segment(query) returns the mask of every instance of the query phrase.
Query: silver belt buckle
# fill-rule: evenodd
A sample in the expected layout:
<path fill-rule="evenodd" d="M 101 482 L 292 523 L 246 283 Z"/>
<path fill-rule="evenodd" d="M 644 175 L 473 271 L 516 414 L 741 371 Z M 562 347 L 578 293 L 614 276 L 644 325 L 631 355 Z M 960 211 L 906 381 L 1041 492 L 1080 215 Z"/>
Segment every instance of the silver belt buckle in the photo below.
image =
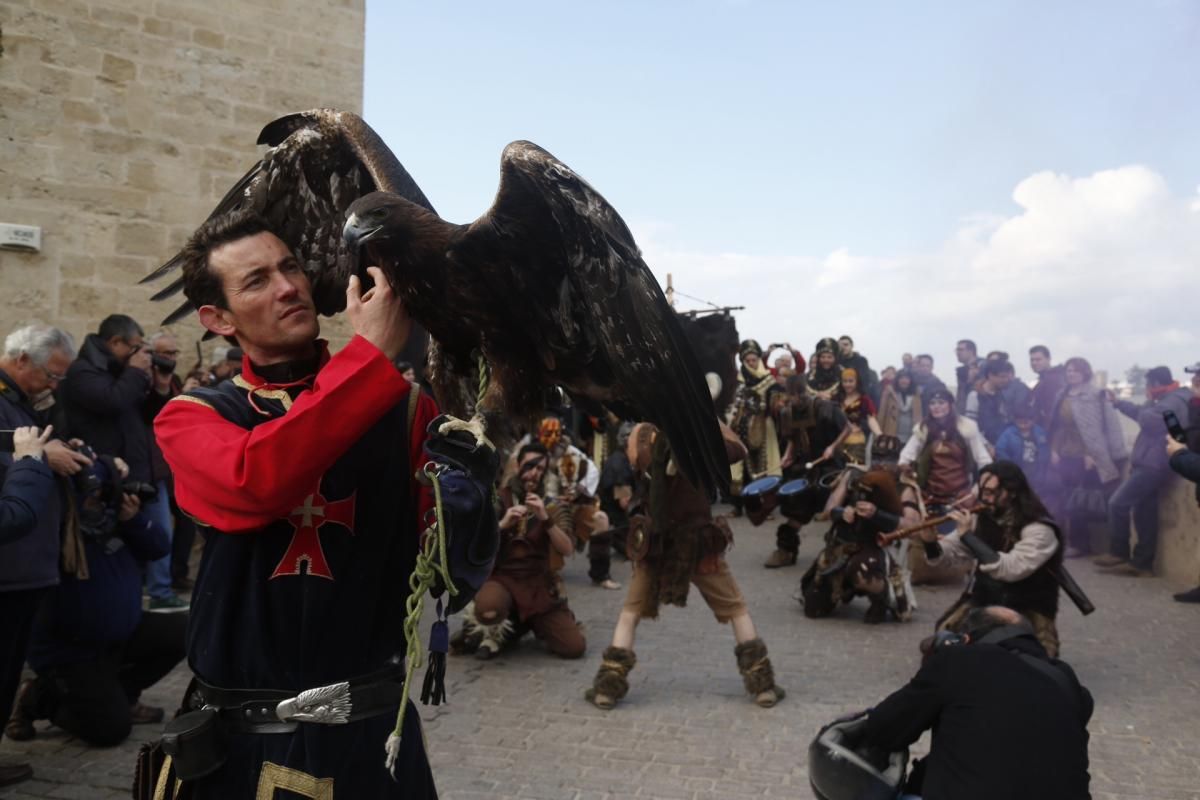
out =
<path fill-rule="evenodd" d="M 275 713 L 279 720 L 286 722 L 307 722 L 323 724 L 344 724 L 349 722 L 352 706 L 349 683 L 342 682 L 332 685 L 305 690 L 294 697 L 278 703 Z"/>

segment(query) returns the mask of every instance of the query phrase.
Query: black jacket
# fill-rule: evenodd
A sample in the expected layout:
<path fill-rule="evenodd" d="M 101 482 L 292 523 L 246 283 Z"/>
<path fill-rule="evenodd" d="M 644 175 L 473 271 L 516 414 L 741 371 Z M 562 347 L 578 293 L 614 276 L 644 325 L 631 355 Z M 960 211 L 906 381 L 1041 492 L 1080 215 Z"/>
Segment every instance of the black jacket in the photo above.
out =
<path fill-rule="evenodd" d="M 1082 800 L 1089 797 L 1087 722 L 1093 711 L 1092 697 L 1065 663 L 1049 657 L 1032 636 L 1022 636 L 994 644 L 972 644 L 946 647 L 934 653 L 907 685 L 870 710 L 864 743 L 895 751 L 914 743 L 926 729 L 934 729 L 921 792 L 923 800 Z M 1029 654 L 1062 671 L 1073 693 L 1026 661 L 1020 654 Z"/>
<path fill-rule="evenodd" d="M 97 454 L 121 457 L 130 467 L 130 479 L 149 482 L 152 478 L 150 435 L 149 428 L 142 416 L 142 408 L 151 386 L 151 376 L 139 369 L 127 368 L 118 361 L 97 335 L 87 336 L 76 360 L 71 364 L 60 392 L 64 405 L 71 436 L 79 438 L 94 449 Z"/>
<path fill-rule="evenodd" d="M 56 489 L 52 472 L 43 460 L 26 457 L 15 461 L 7 467 L 0 486 L 0 545 L 22 538 L 36 530 L 40 516 L 47 514 L 52 494 Z"/>

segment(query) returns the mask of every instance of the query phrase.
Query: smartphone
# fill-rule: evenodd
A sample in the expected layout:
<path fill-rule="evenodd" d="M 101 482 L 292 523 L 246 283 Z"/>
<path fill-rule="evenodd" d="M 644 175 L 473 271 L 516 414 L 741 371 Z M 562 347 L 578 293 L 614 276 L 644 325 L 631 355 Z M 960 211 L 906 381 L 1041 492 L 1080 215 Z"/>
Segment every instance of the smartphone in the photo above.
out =
<path fill-rule="evenodd" d="M 1186 443 L 1186 433 L 1177 416 L 1173 411 L 1168 410 L 1163 412 L 1163 416 L 1168 432 L 1172 439 L 1180 443 Z"/>
<path fill-rule="evenodd" d="M 0 430 L 0 453 L 11 453 L 15 451 L 14 436 L 14 430 Z"/>

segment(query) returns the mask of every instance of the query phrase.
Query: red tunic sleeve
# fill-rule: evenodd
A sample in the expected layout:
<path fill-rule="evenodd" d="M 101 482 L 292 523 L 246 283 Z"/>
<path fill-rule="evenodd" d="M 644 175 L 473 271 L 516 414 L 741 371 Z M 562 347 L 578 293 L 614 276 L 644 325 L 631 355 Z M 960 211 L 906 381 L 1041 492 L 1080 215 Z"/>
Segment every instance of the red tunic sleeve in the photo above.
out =
<path fill-rule="evenodd" d="M 870 397 L 864 394 L 862 397 L 863 409 L 866 416 L 877 416 L 877 411 L 876 406 Z"/>
<path fill-rule="evenodd" d="M 427 437 L 426 431 L 429 424 L 439 413 L 436 403 L 430 396 L 420 391 L 419 386 L 412 386 L 410 390 L 420 392 L 412 428 L 412 435 L 410 443 L 410 463 L 413 467 L 413 478 L 411 486 L 412 496 L 418 497 L 418 532 L 424 532 L 426 513 L 433 508 L 434 499 L 431 487 L 422 484 L 416 480 L 415 475 L 428 459 L 423 452 L 423 447 Z"/>
<path fill-rule="evenodd" d="M 284 416 L 248 430 L 227 420 L 200 399 L 184 395 L 172 399 L 154 421 L 155 435 L 175 478 L 176 496 L 180 507 L 199 520 L 227 533 L 249 532 L 263 526 L 292 510 L 323 474 L 388 411 L 407 398 L 408 391 L 414 390 L 379 349 L 358 335 L 319 371 L 312 389 L 301 393 Z M 412 445 L 417 454 L 424 439 L 422 411 L 431 419 L 432 402 L 419 404 Z"/>

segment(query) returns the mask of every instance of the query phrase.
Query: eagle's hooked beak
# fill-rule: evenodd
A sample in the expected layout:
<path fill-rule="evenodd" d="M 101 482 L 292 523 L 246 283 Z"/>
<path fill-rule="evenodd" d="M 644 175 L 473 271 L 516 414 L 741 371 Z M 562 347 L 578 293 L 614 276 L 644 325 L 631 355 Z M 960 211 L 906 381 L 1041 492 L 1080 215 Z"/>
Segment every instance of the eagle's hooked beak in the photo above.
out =
<path fill-rule="evenodd" d="M 380 232 L 383 226 L 377 224 L 373 225 L 365 221 L 356 214 L 351 214 L 344 225 L 343 232 L 343 239 L 351 249 L 359 248 Z"/>

